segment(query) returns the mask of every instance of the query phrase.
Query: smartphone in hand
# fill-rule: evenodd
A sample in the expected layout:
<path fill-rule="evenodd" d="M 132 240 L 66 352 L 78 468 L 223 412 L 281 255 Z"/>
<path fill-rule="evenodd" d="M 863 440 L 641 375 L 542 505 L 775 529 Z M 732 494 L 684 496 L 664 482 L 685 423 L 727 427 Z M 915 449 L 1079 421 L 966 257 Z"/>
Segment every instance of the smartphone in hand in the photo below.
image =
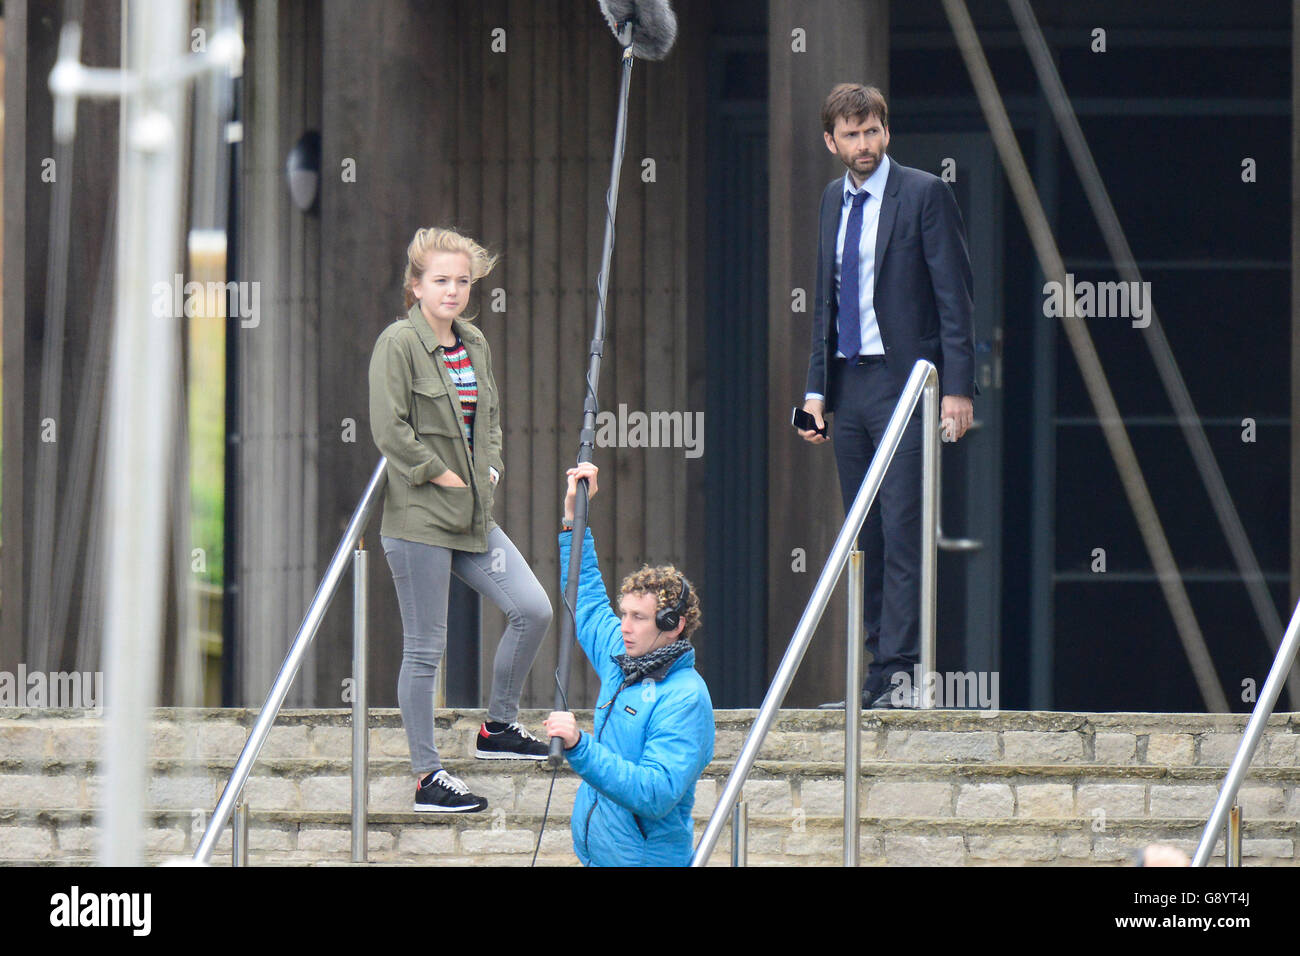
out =
<path fill-rule="evenodd" d="M 813 415 L 801 408 L 795 407 L 792 413 L 792 424 L 796 429 L 813 431 L 827 438 L 827 429 L 824 427 L 819 428 Z"/>

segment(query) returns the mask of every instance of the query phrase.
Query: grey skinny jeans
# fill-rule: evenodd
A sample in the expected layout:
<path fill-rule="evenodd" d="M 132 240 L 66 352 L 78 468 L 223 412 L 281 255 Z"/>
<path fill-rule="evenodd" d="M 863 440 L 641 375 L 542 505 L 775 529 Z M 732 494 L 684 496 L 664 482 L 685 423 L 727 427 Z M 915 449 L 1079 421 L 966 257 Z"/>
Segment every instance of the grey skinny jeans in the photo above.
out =
<path fill-rule="evenodd" d="M 433 741 L 435 677 L 446 646 L 448 594 L 451 573 L 497 605 L 507 617 L 507 624 L 495 656 L 487 719 L 509 723 L 516 719 L 525 677 L 534 660 L 553 616 L 549 598 L 524 559 L 504 532 L 497 528 L 489 532 L 487 552 L 473 553 L 383 536 L 381 540 L 395 583 L 403 624 L 403 657 L 398 680 L 398 701 L 409 746 L 413 771 L 421 775 L 441 769 L 441 760 Z"/>

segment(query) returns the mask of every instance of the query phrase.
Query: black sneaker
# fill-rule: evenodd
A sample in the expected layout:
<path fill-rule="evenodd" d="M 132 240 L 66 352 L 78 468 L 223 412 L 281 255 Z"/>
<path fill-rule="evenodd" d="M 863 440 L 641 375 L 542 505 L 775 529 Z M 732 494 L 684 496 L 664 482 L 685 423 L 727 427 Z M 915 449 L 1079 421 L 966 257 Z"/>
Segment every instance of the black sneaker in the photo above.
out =
<path fill-rule="evenodd" d="M 414 810 L 419 812 L 465 813 L 482 811 L 488 807 L 487 800 L 472 793 L 463 781 L 449 774 L 444 770 L 439 770 L 424 782 L 417 786 Z"/>
<path fill-rule="evenodd" d="M 534 736 L 517 722 L 512 722 L 506 729 L 495 734 L 488 731 L 485 724 L 481 725 L 480 730 L 476 738 L 475 756 L 481 759 L 509 759 L 546 760 L 549 755 L 548 743 Z"/>

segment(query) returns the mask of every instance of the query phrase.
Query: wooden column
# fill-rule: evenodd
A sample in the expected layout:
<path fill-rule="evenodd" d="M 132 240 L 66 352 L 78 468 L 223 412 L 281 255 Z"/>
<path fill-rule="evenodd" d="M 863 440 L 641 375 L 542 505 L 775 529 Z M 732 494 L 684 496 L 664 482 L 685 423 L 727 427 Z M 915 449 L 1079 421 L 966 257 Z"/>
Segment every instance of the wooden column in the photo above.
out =
<path fill-rule="evenodd" d="M 338 422 L 321 422 L 319 400 L 321 368 L 320 340 L 347 324 L 348 315 L 335 308 L 321 312 L 320 218 L 303 214 L 290 202 L 284 170 L 288 153 L 304 131 L 320 128 L 321 45 L 319 5 L 301 0 L 269 0 L 254 5 L 245 27 L 247 50 L 244 72 L 246 112 L 241 187 L 239 280 L 259 284 L 259 315 L 239 321 L 240 404 L 239 440 L 231 452 L 239 456 L 239 546 L 227 560 L 238 562 L 238 673 L 235 702 L 255 706 L 264 699 L 326 566 L 320 551 L 334 549 L 341 531 L 322 518 L 318 497 L 320 487 L 351 493 L 337 474 L 321 479 L 320 450 L 340 440 Z M 347 630 L 347 596 L 338 599 L 288 699 L 287 706 L 342 705 L 333 687 L 316 695 L 317 672 L 339 656 L 350 662 L 350 646 L 341 652 L 326 636 Z M 322 172 L 324 181 L 338 177 L 337 165 Z"/>
<path fill-rule="evenodd" d="M 843 165 L 823 145 L 820 106 L 832 87 L 839 82 L 858 82 L 878 86 L 888 94 L 888 3 L 883 0 L 838 0 L 811 5 L 772 0 L 769 9 L 770 192 L 769 270 L 769 588 L 769 674 L 775 672 L 844 518 L 832 447 L 807 445 L 789 425 L 791 405 L 802 405 L 810 345 L 815 284 L 819 200 L 826 183 L 845 172 Z M 787 698 L 789 706 L 809 706 L 842 696 L 846 618 L 846 592 L 841 582 Z M 803 289 L 806 312 L 791 311 L 795 289 Z M 800 552 L 807 570 L 795 570 Z"/>
<path fill-rule="evenodd" d="M 4 10 L 4 158 L 3 197 L 4 241 L 3 274 L 3 389 L 0 406 L 3 410 L 3 443 L 8 453 L 3 456 L 3 506 L 0 534 L 0 669 L 14 670 L 22 657 L 24 598 L 24 494 L 23 471 L 24 415 L 25 281 L 25 258 L 26 190 L 12 185 L 26 182 L 26 66 L 27 2 L 11 0 Z"/>
<path fill-rule="evenodd" d="M 46 161 L 54 157 L 52 126 L 53 106 L 47 80 L 56 58 L 63 5 L 55 0 L 5 3 L 5 81 L 3 465 L 3 555 L 0 561 L 0 669 L 12 670 L 20 660 L 34 667 L 33 640 L 27 632 L 31 581 L 50 581 L 60 555 L 73 561 L 51 598 L 67 615 L 53 615 L 62 639 L 59 659 L 46 661 L 46 670 L 99 667 L 93 646 L 89 660 L 78 659 L 78 632 L 97 647 L 100 622 L 94 615 L 82 623 L 83 591 L 96 583 L 86 566 L 95 473 L 73 475 L 69 467 L 80 423 L 83 441 L 95 444 L 98 420 L 78 422 L 78 413 L 93 367 L 106 368 L 107 352 L 92 349 L 92 334 L 110 321 L 111 295 L 98 299 L 97 280 L 115 241 L 108 213 L 116 187 L 118 101 L 84 101 L 78 106 L 76 142 L 70 162 L 51 170 L 59 183 L 71 186 L 66 321 L 63 341 L 54 344 L 62 358 L 57 413 L 41 410 L 39 398 L 47 329 L 46 298 L 53 184 Z M 100 67 L 117 67 L 120 53 L 119 6 L 88 4 L 83 22 L 82 63 Z M 33 523 L 38 492 L 53 495 L 54 536 L 43 571 L 32 568 Z M 51 487 L 37 489 L 37 459 L 42 446 L 42 418 L 53 418 L 57 459 L 57 479 Z M 64 528 L 65 506 L 72 495 L 83 495 L 81 521 Z M 93 397 L 86 400 L 90 416 L 99 416 L 101 402 Z M 103 562 L 97 550 L 91 557 L 96 567 Z"/>

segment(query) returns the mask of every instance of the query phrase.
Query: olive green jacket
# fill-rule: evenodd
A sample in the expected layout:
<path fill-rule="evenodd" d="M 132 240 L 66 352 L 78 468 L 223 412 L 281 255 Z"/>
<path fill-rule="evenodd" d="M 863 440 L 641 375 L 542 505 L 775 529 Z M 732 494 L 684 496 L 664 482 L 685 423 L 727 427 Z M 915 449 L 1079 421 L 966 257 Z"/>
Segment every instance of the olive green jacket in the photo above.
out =
<path fill-rule="evenodd" d="M 484 334 L 472 324 L 457 320 L 452 325 L 468 351 L 478 383 L 478 399 L 474 425 L 474 455 L 465 439 L 459 396 L 443 360 L 443 349 L 417 305 L 379 334 L 369 366 L 370 426 L 375 443 L 387 461 L 387 487 L 381 527 L 381 535 L 471 552 L 486 552 L 488 532 L 496 526 L 492 519 L 494 489 L 489 476 L 491 467 L 503 478 L 499 396 L 492 372 L 490 351 Z M 445 488 L 430 481 L 449 468 L 468 484 L 467 488 Z"/>

